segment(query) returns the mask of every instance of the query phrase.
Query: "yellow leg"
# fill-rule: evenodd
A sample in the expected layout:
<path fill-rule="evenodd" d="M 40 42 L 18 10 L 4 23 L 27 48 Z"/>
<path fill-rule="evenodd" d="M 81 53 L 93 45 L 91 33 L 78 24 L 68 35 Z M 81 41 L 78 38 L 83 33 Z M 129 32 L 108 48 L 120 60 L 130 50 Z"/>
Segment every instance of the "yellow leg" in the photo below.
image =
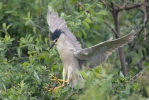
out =
<path fill-rule="evenodd" d="M 64 81 L 64 79 L 62 85 L 54 88 L 48 88 L 50 89 L 47 91 L 52 91 L 54 89 L 54 91 L 58 91 L 57 90 L 64 87 L 66 85 L 64 84 L 68 82 L 69 81 Z"/>
<path fill-rule="evenodd" d="M 57 81 L 60 85 L 60 81 L 61 82 L 67 83 L 68 81 L 60 79 L 59 80 L 56 76 L 52 75 L 50 75 L 54 78 L 50 80 L 54 80 Z"/>
<path fill-rule="evenodd" d="M 67 83 L 68 81 L 60 79 L 52 79 L 50 80 L 55 80 L 59 82 L 62 82 Z"/>
<path fill-rule="evenodd" d="M 54 89 L 55 92 L 57 90 L 64 87 L 65 83 L 68 83 L 68 80 L 66 80 L 58 79 L 56 76 L 52 75 L 50 75 L 54 78 L 50 80 L 54 80 L 57 81 L 60 85 L 61 83 L 59 82 L 63 82 L 62 85 L 59 86 L 54 88 L 49 88 L 49 91 L 52 91 Z"/>

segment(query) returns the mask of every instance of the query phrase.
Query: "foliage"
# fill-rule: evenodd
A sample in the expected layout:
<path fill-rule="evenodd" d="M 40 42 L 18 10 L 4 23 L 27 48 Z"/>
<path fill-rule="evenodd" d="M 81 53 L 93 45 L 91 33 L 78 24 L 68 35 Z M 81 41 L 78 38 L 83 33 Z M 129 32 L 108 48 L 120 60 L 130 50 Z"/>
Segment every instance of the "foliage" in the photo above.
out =
<path fill-rule="evenodd" d="M 143 34 L 144 30 L 140 30 L 136 36 L 136 38 L 133 42 L 128 45 L 124 47 L 128 70 L 129 70 L 129 75 L 124 78 L 123 73 L 117 74 L 120 70 L 120 64 L 119 59 L 116 53 L 115 53 L 102 65 L 94 69 L 80 71 L 85 80 L 85 84 L 84 88 L 79 90 L 69 88 L 66 84 L 66 87 L 56 92 L 47 92 L 48 88 L 53 87 L 59 85 L 56 81 L 51 81 L 51 74 L 55 75 L 59 78 L 61 78 L 62 68 L 62 64 L 59 58 L 59 56 L 55 48 L 49 51 L 50 41 L 48 33 L 48 26 L 46 22 L 46 15 L 48 7 L 53 7 L 59 14 L 61 16 L 65 18 L 70 29 L 74 34 L 80 40 L 83 47 L 87 47 L 92 45 L 106 40 L 113 35 L 110 29 L 103 21 L 109 22 L 112 27 L 114 27 L 113 20 L 112 16 L 110 12 L 110 7 L 106 6 L 112 0 L 108 0 L 105 2 L 100 2 L 96 0 L 81 0 L 81 2 L 74 0 L 25 0 L 27 1 L 19 0 L 2 0 L 0 3 L 0 71 L 0 99 L 5 100 L 33 100 L 38 99 L 43 100 L 56 99 L 61 100 L 65 99 L 72 100 L 76 99 L 85 100 L 129 100 L 147 100 L 149 97 L 149 68 L 148 70 L 149 62 L 149 49 L 148 45 L 149 41 L 148 29 L 146 35 Z M 120 18 L 120 31 L 122 35 L 128 34 L 135 25 L 136 23 L 141 24 L 140 27 L 141 27 L 143 23 L 142 14 L 138 9 L 134 9 L 130 11 L 122 11 Z M 119 0 L 115 0 L 116 4 Z M 132 76 L 136 75 L 136 77 Z"/>

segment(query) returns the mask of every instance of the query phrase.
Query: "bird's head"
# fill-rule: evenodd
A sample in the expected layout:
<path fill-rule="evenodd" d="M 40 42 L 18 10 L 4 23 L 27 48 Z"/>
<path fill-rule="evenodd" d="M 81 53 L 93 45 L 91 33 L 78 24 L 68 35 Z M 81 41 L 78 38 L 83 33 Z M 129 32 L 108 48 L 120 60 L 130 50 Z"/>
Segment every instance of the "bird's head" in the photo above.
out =
<path fill-rule="evenodd" d="M 63 30 L 57 29 L 52 33 L 51 40 L 52 40 L 52 44 L 50 45 L 50 49 L 57 43 L 60 36 L 63 32 L 61 31 Z"/>

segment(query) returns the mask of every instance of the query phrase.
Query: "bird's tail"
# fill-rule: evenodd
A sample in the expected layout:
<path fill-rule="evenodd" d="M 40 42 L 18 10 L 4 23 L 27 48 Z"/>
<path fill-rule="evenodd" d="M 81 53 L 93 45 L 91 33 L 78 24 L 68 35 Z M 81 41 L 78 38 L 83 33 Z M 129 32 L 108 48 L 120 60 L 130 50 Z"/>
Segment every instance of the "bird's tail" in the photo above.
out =
<path fill-rule="evenodd" d="M 80 89 L 84 87 L 84 82 L 85 82 L 81 74 L 79 73 L 75 73 L 77 74 L 73 76 L 73 79 L 72 77 L 68 84 L 69 86 L 75 88 Z"/>

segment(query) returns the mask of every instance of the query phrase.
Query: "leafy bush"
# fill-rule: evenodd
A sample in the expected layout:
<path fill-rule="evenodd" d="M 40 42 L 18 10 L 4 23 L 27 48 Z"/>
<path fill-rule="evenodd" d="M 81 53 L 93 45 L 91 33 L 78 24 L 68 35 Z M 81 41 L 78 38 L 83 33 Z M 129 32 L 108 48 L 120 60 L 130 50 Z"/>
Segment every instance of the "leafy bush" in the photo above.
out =
<path fill-rule="evenodd" d="M 129 68 L 128 69 L 130 73 L 125 78 L 122 73 L 117 74 L 120 69 L 120 64 L 117 56 L 115 52 L 108 61 L 94 69 L 80 71 L 85 80 L 85 85 L 83 89 L 72 89 L 66 85 L 63 89 L 60 89 L 56 92 L 49 92 L 48 89 L 55 86 L 60 85 L 55 81 L 51 81 L 51 74 L 61 78 L 62 69 L 62 65 L 55 47 L 49 51 L 50 41 L 48 33 L 48 26 L 46 22 L 46 18 L 47 8 L 52 6 L 56 11 L 61 12 L 60 16 L 65 18 L 70 29 L 81 42 L 83 47 L 90 46 L 94 44 L 105 40 L 113 35 L 108 33 L 112 31 L 104 24 L 104 19 L 107 19 L 107 21 L 112 22 L 112 18 L 107 17 L 111 15 L 109 10 L 104 8 L 102 3 L 95 0 L 94 3 L 92 0 L 82 1 L 83 8 L 79 6 L 77 0 L 62 1 L 52 0 L 46 0 L 42 1 L 38 0 L 28 0 L 24 1 L 20 0 L 4 0 L 0 2 L 0 42 L 0 99 L 5 100 L 33 100 L 37 99 L 44 100 L 54 99 L 59 100 L 76 100 L 74 99 L 84 100 L 147 100 L 149 96 L 149 71 L 148 67 L 149 63 L 147 62 L 149 53 L 148 52 L 148 36 L 146 40 L 142 40 L 144 35 L 141 34 L 138 38 L 138 43 L 140 43 L 141 49 L 136 47 L 139 45 L 135 42 L 124 47 L 124 49 L 126 52 L 126 59 L 128 63 Z M 140 13 L 135 16 L 135 20 L 129 13 L 125 16 L 130 19 L 125 20 L 124 16 L 122 16 L 122 20 L 120 24 L 122 25 L 134 26 L 133 21 L 142 19 L 136 16 L 142 16 Z M 132 27 L 128 28 L 124 26 L 120 30 L 127 34 Z M 140 71 L 139 64 L 143 64 L 144 70 Z M 137 10 L 132 10 L 134 16 L 136 14 Z M 108 4 L 111 1 L 107 1 Z M 136 73 L 137 75 L 133 77 Z"/>

